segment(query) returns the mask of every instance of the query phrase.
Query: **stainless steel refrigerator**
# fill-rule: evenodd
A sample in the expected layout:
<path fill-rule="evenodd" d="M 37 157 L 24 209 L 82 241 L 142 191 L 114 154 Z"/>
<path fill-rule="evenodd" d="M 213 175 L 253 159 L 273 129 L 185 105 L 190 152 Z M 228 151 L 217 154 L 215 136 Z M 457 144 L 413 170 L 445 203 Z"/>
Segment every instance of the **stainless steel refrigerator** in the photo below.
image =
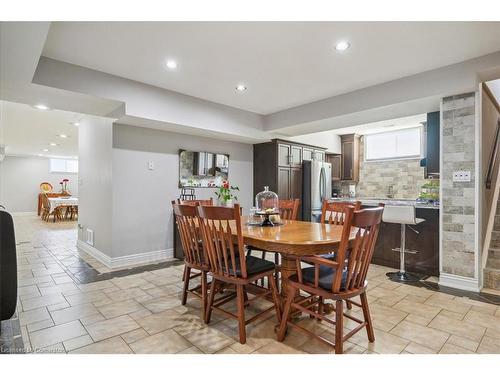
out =
<path fill-rule="evenodd" d="M 321 214 L 321 209 L 323 200 L 332 198 L 332 179 L 331 164 L 321 161 L 313 160 L 311 161 L 303 161 L 302 169 L 303 173 L 302 184 L 302 218 L 306 221 L 318 221 Z"/>

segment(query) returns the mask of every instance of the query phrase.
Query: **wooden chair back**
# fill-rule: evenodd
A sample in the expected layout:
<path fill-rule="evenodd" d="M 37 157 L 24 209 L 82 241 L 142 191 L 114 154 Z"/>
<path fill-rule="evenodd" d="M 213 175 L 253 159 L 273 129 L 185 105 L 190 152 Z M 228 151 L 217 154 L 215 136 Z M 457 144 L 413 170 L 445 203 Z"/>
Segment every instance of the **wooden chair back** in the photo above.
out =
<path fill-rule="evenodd" d="M 193 206 L 198 205 L 207 206 L 205 205 L 212 206 L 213 206 L 213 198 L 208 198 L 210 199 L 202 200 L 183 200 L 177 199 L 176 202 L 177 204 L 186 205 L 191 205 Z"/>
<path fill-rule="evenodd" d="M 345 212 L 344 212 L 347 207 L 354 207 L 354 210 L 357 211 L 361 209 L 361 201 L 351 202 L 329 202 L 328 200 L 324 200 L 322 206 L 321 224 L 344 225 L 345 217 Z"/>
<path fill-rule="evenodd" d="M 348 208 L 346 215 L 346 223 L 343 229 L 341 242 L 338 253 L 337 261 L 340 266 L 346 264 L 347 270 L 347 275 L 345 285 L 345 289 L 349 291 L 358 289 L 364 286 L 368 270 L 373 254 L 382 218 L 384 207 L 379 207 L 355 211 L 354 208 Z M 340 288 L 343 274 L 342 269 L 339 269 L 334 280 L 331 291 L 338 292 Z M 355 230 L 355 238 L 349 245 L 349 239 L 352 230 Z"/>
<path fill-rule="evenodd" d="M 42 195 L 42 208 L 45 210 L 49 211 L 50 209 L 50 204 L 48 199 L 48 195 L 45 193 L 43 194 Z"/>
<path fill-rule="evenodd" d="M 294 199 L 296 200 L 279 200 L 279 207 L 280 215 L 281 219 L 290 220 L 297 220 L 298 211 L 299 203 L 300 205 L 300 200 L 298 199 Z"/>
<path fill-rule="evenodd" d="M 184 255 L 186 262 L 191 264 L 197 267 L 201 267 L 207 264 L 206 259 L 201 241 L 201 233 L 198 226 L 198 222 L 197 205 L 185 205 L 177 204 L 172 200 L 172 204 L 176 222 L 178 229 Z"/>
<path fill-rule="evenodd" d="M 232 207 L 204 206 L 197 206 L 199 220 L 199 224 L 202 230 L 203 242 L 205 252 L 209 260 L 210 268 L 213 273 L 217 275 L 229 278 L 248 278 L 241 225 L 240 207 L 238 203 Z M 236 236 L 236 244 L 233 237 Z M 236 273 L 239 269 L 240 274 Z"/>
<path fill-rule="evenodd" d="M 301 260 L 313 264 L 315 268 L 314 283 L 315 288 L 319 288 L 320 267 L 329 267 L 336 271 L 332 280 L 331 291 L 333 293 L 356 291 L 364 286 L 368 270 L 373 254 L 378 234 L 383 212 L 383 207 L 372 208 L 355 211 L 353 206 L 345 207 L 345 217 L 341 240 L 335 261 L 316 256 L 297 258 L 296 262 L 299 282 L 303 283 L 302 270 L 300 264 Z M 355 238 L 351 241 L 349 240 L 353 234 L 353 230 Z M 345 278 L 345 282 L 341 283 L 343 278 Z"/>

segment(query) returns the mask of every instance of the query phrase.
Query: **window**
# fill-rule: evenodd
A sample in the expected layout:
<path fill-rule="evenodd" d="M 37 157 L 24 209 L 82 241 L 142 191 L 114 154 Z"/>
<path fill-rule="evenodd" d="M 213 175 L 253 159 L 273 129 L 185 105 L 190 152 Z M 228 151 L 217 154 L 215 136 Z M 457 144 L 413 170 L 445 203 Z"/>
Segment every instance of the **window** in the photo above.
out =
<path fill-rule="evenodd" d="M 421 158 L 423 153 L 422 146 L 422 126 L 410 128 L 395 131 L 365 135 L 365 161 L 394 159 L 415 158 Z"/>
<path fill-rule="evenodd" d="M 78 160 L 72 159 L 50 159 L 49 168 L 50 173 L 78 173 Z"/>

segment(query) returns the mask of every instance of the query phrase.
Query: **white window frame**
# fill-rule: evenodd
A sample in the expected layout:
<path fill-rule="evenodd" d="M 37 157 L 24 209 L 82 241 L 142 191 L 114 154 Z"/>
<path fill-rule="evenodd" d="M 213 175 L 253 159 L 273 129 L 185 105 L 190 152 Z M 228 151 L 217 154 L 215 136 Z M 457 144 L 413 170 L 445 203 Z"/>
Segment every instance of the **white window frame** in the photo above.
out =
<path fill-rule="evenodd" d="M 364 136 L 365 138 L 363 144 L 364 152 L 364 162 L 371 162 L 390 161 L 405 160 L 422 159 L 425 151 L 424 136 L 424 129 L 423 125 L 419 125 L 419 126 L 404 128 L 396 130 L 366 134 Z M 367 143 L 368 145 L 367 138 L 370 136 L 375 135 L 395 133 L 410 129 L 414 129 L 419 128 L 420 138 L 420 152 L 418 155 L 400 156 L 389 157 L 385 158 L 367 159 Z"/>
<path fill-rule="evenodd" d="M 64 158 L 50 158 L 49 161 L 49 173 L 54 174 L 78 174 L 78 172 L 68 171 L 67 163 L 68 161 L 77 162 L 78 164 L 78 168 L 79 170 L 79 166 L 78 159 Z M 64 160 L 65 164 L 65 170 L 53 170 L 52 167 L 52 160 Z"/>

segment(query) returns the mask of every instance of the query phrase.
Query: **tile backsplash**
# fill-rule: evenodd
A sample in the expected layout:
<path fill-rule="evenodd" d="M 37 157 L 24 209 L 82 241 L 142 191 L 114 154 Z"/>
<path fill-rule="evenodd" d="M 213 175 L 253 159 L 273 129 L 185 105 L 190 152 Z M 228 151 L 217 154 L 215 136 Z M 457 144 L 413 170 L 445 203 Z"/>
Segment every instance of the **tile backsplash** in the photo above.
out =
<path fill-rule="evenodd" d="M 388 192 L 389 186 L 392 186 L 393 198 L 402 199 L 416 199 L 419 195 L 421 191 L 421 187 L 426 181 L 424 178 L 424 168 L 420 166 L 420 159 L 393 160 L 377 161 L 364 161 L 364 137 L 360 137 L 360 162 L 359 181 L 356 185 L 356 196 L 363 198 L 386 198 Z M 343 182 L 338 186 L 344 194 L 348 192 L 348 185 L 353 183 Z"/>

